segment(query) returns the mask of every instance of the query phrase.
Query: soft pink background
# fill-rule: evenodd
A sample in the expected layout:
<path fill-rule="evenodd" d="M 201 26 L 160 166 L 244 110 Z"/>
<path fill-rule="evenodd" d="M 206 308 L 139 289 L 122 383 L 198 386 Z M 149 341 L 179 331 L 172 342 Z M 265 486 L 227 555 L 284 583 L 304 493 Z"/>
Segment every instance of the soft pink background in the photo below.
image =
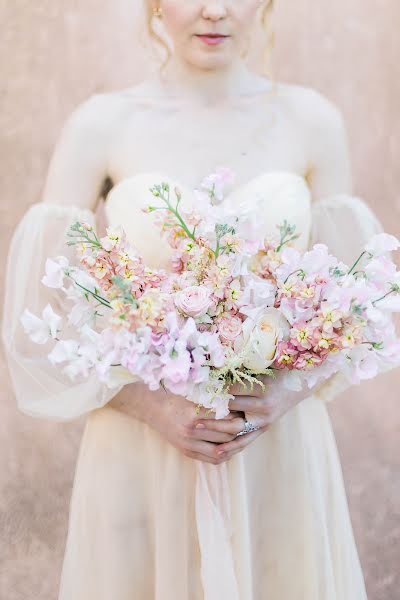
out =
<path fill-rule="evenodd" d="M 2 134 L 0 239 L 3 261 L 14 226 L 30 204 L 39 200 L 49 158 L 62 125 L 69 112 L 91 93 L 132 84 L 146 74 L 146 62 L 140 40 L 139 0 L 86 0 L 84 4 L 62 0 L 4 0 L 0 5 L 0 19 L 5 26 L 0 41 L 2 84 L 0 123 Z M 389 232 L 399 235 L 400 141 L 400 39 L 396 33 L 400 22 L 399 0 L 295 0 L 278 0 L 275 20 L 276 40 L 274 67 L 278 80 L 313 86 L 337 103 L 345 116 L 352 150 L 355 192 L 368 200 Z M 61 425 L 31 419 L 17 412 L 4 364 L 0 366 L 2 383 L 0 481 L 0 597 L 9 600 L 54 600 L 56 596 L 67 527 L 68 505 L 83 420 Z M 400 512 L 398 435 L 400 422 L 398 401 L 399 371 L 381 377 L 337 399 L 329 406 L 341 455 L 352 518 L 370 600 L 396 600 L 399 596 Z"/>

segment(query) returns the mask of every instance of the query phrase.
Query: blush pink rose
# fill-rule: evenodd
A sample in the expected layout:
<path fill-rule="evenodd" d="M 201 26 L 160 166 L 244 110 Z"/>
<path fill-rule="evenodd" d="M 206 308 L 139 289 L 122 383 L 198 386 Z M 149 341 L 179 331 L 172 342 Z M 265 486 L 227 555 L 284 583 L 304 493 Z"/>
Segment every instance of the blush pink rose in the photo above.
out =
<path fill-rule="evenodd" d="M 242 320 L 235 316 L 223 316 L 218 322 L 218 330 L 221 340 L 225 342 L 233 342 L 238 336 L 242 331 Z"/>
<path fill-rule="evenodd" d="M 210 290 L 204 286 L 190 286 L 176 293 L 175 298 L 175 304 L 179 311 L 186 316 L 196 318 L 205 315 L 212 302 Z"/>

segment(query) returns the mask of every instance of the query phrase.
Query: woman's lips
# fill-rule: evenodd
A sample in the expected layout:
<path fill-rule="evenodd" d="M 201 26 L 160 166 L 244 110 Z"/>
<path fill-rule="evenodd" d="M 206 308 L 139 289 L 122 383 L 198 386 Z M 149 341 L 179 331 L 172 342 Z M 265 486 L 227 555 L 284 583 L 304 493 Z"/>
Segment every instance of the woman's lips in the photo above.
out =
<path fill-rule="evenodd" d="M 216 35 L 197 35 L 198 38 L 208 45 L 217 45 L 225 41 L 230 36 Z"/>

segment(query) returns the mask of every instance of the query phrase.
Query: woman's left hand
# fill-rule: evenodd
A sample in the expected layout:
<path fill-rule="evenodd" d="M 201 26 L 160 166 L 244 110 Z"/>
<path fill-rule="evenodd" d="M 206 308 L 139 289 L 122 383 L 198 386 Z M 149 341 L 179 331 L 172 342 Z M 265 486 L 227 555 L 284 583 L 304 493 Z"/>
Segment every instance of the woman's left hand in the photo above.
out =
<path fill-rule="evenodd" d="M 230 410 L 244 413 L 248 421 L 259 428 L 255 433 L 244 434 L 229 442 L 219 444 L 221 450 L 230 455 L 242 450 L 253 441 L 262 433 L 268 430 L 272 424 L 304 399 L 307 394 L 307 390 L 295 391 L 288 390 L 282 385 L 280 372 L 275 378 L 267 377 L 263 380 L 266 387 L 264 391 L 260 386 L 255 386 L 252 391 L 248 390 L 243 391 L 238 385 L 230 390 L 236 397 L 228 403 Z M 232 433 L 237 433 L 243 429 L 245 423 L 244 418 L 239 417 L 229 422 L 225 422 L 221 420 L 204 418 L 196 421 L 203 424 L 212 431 L 227 432 L 227 427 L 236 428 Z"/>

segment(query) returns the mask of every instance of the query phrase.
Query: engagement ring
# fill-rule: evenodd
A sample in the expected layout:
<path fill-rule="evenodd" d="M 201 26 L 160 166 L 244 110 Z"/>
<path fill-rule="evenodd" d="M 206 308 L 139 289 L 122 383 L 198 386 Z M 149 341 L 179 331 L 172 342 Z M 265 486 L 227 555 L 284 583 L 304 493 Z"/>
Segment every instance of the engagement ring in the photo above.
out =
<path fill-rule="evenodd" d="M 236 435 L 236 437 L 255 431 L 259 429 L 260 428 L 254 425 L 249 421 L 248 421 L 246 417 L 244 417 L 245 422 L 243 430 Z"/>

